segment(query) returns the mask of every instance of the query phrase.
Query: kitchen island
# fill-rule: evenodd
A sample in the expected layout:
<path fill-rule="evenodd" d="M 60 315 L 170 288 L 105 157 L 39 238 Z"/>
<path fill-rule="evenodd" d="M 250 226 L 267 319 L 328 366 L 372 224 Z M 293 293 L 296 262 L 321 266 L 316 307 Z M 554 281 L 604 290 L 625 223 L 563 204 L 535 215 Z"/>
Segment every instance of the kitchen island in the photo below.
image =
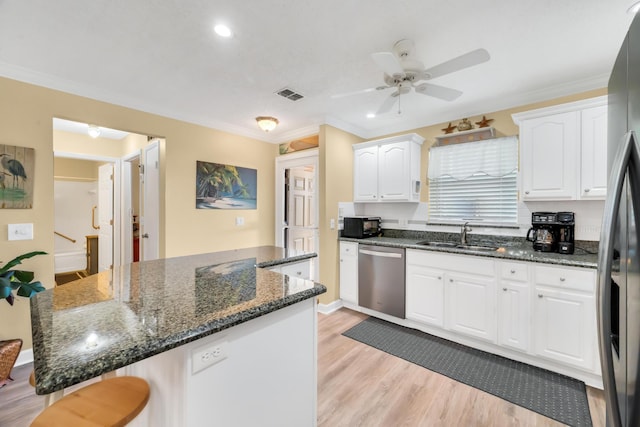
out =
<path fill-rule="evenodd" d="M 279 247 L 260 247 L 134 263 L 63 285 L 36 295 L 31 301 L 34 365 L 37 394 L 47 395 L 94 377 L 113 372 L 143 377 L 151 384 L 151 398 L 146 408 L 131 425 L 173 426 L 178 425 L 315 425 L 317 320 L 316 315 L 316 296 L 327 291 L 324 286 L 311 281 L 282 275 L 266 269 L 280 264 L 308 260 L 316 254 L 287 252 Z"/>

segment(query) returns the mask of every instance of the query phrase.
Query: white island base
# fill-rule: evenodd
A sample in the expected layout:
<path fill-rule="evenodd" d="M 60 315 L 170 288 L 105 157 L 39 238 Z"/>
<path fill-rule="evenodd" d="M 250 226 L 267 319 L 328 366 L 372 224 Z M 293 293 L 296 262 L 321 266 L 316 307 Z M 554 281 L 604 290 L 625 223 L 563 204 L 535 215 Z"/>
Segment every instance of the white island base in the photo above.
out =
<path fill-rule="evenodd" d="M 251 426 L 315 426 L 317 422 L 316 408 L 317 396 L 317 331 L 316 298 L 311 298 L 133 364 L 119 370 L 117 374 L 139 376 L 150 382 L 151 394 L 147 407 L 130 423 L 131 427 L 150 426 L 156 427 Z M 193 374 L 193 357 L 218 360 L 218 348 L 225 352 L 227 357 Z"/>

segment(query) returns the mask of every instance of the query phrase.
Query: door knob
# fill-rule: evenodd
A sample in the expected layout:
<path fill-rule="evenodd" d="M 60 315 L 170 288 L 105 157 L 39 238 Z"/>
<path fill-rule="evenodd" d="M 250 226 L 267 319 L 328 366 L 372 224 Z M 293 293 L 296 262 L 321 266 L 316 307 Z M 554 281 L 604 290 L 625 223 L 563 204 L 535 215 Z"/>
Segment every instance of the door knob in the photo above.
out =
<path fill-rule="evenodd" d="M 145 238 L 149 238 L 149 234 L 147 233 L 145 233 L 140 237 Z"/>

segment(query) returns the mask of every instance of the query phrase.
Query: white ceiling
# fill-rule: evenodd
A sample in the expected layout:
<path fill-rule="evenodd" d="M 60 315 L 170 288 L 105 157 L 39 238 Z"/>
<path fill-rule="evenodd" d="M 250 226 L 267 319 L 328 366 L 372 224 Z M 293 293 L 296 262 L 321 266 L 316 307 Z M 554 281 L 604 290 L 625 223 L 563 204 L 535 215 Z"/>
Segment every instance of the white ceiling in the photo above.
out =
<path fill-rule="evenodd" d="M 625 12 L 634 0 L 375 0 L 56 0 L 0 0 L 0 76 L 3 76 L 268 141 L 280 142 L 315 133 L 320 124 L 327 123 L 368 138 L 448 121 L 606 86 L 611 67 L 633 16 Z M 378 91 L 337 98 L 331 96 L 383 85 L 383 76 L 369 55 L 374 52 L 390 51 L 395 41 L 406 38 L 415 41 L 416 55 L 427 68 L 477 48 L 485 48 L 492 57 L 489 62 L 435 79 L 432 83 L 458 89 L 465 93 L 452 103 L 412 92 L 402 97 L 402 115 L 393 110 L 370 120 L 365 114 L 376 111 L 391 90 Z M 280 125 L 268 135 L 257 128 L 254 117 L 269 114 L 280 119 Z M 235 31 L 232 39 L 222 39 L 213 33 L 213 25 L 223 21 Z M 305 96 L 295 103 L 274 94 L 286 86 Z"/>

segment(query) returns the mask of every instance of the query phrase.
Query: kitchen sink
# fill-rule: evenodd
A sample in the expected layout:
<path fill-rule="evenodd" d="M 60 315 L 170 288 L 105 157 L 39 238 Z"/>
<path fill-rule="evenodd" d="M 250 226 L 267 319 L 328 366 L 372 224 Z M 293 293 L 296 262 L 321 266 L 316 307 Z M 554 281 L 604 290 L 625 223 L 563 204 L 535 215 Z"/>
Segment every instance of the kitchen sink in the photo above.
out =
<path fill-rule="evenodd" d="M 451 248 L 471 250 L 482 251 L 495 251 L 499 248 L 493 246 L 475 245 L 466 245 L 450 242 L 426 241 L 422 241 L 417 243 L 419 245 L 431 247 Z"/>
<path fill-rule="evenodd" d="M 424 246 L 437 247 L 454 248 L 459 245 L 455 244 L 457 243 L 447 242 L 427 241 L 421 241 L 416 244 Z"/>

